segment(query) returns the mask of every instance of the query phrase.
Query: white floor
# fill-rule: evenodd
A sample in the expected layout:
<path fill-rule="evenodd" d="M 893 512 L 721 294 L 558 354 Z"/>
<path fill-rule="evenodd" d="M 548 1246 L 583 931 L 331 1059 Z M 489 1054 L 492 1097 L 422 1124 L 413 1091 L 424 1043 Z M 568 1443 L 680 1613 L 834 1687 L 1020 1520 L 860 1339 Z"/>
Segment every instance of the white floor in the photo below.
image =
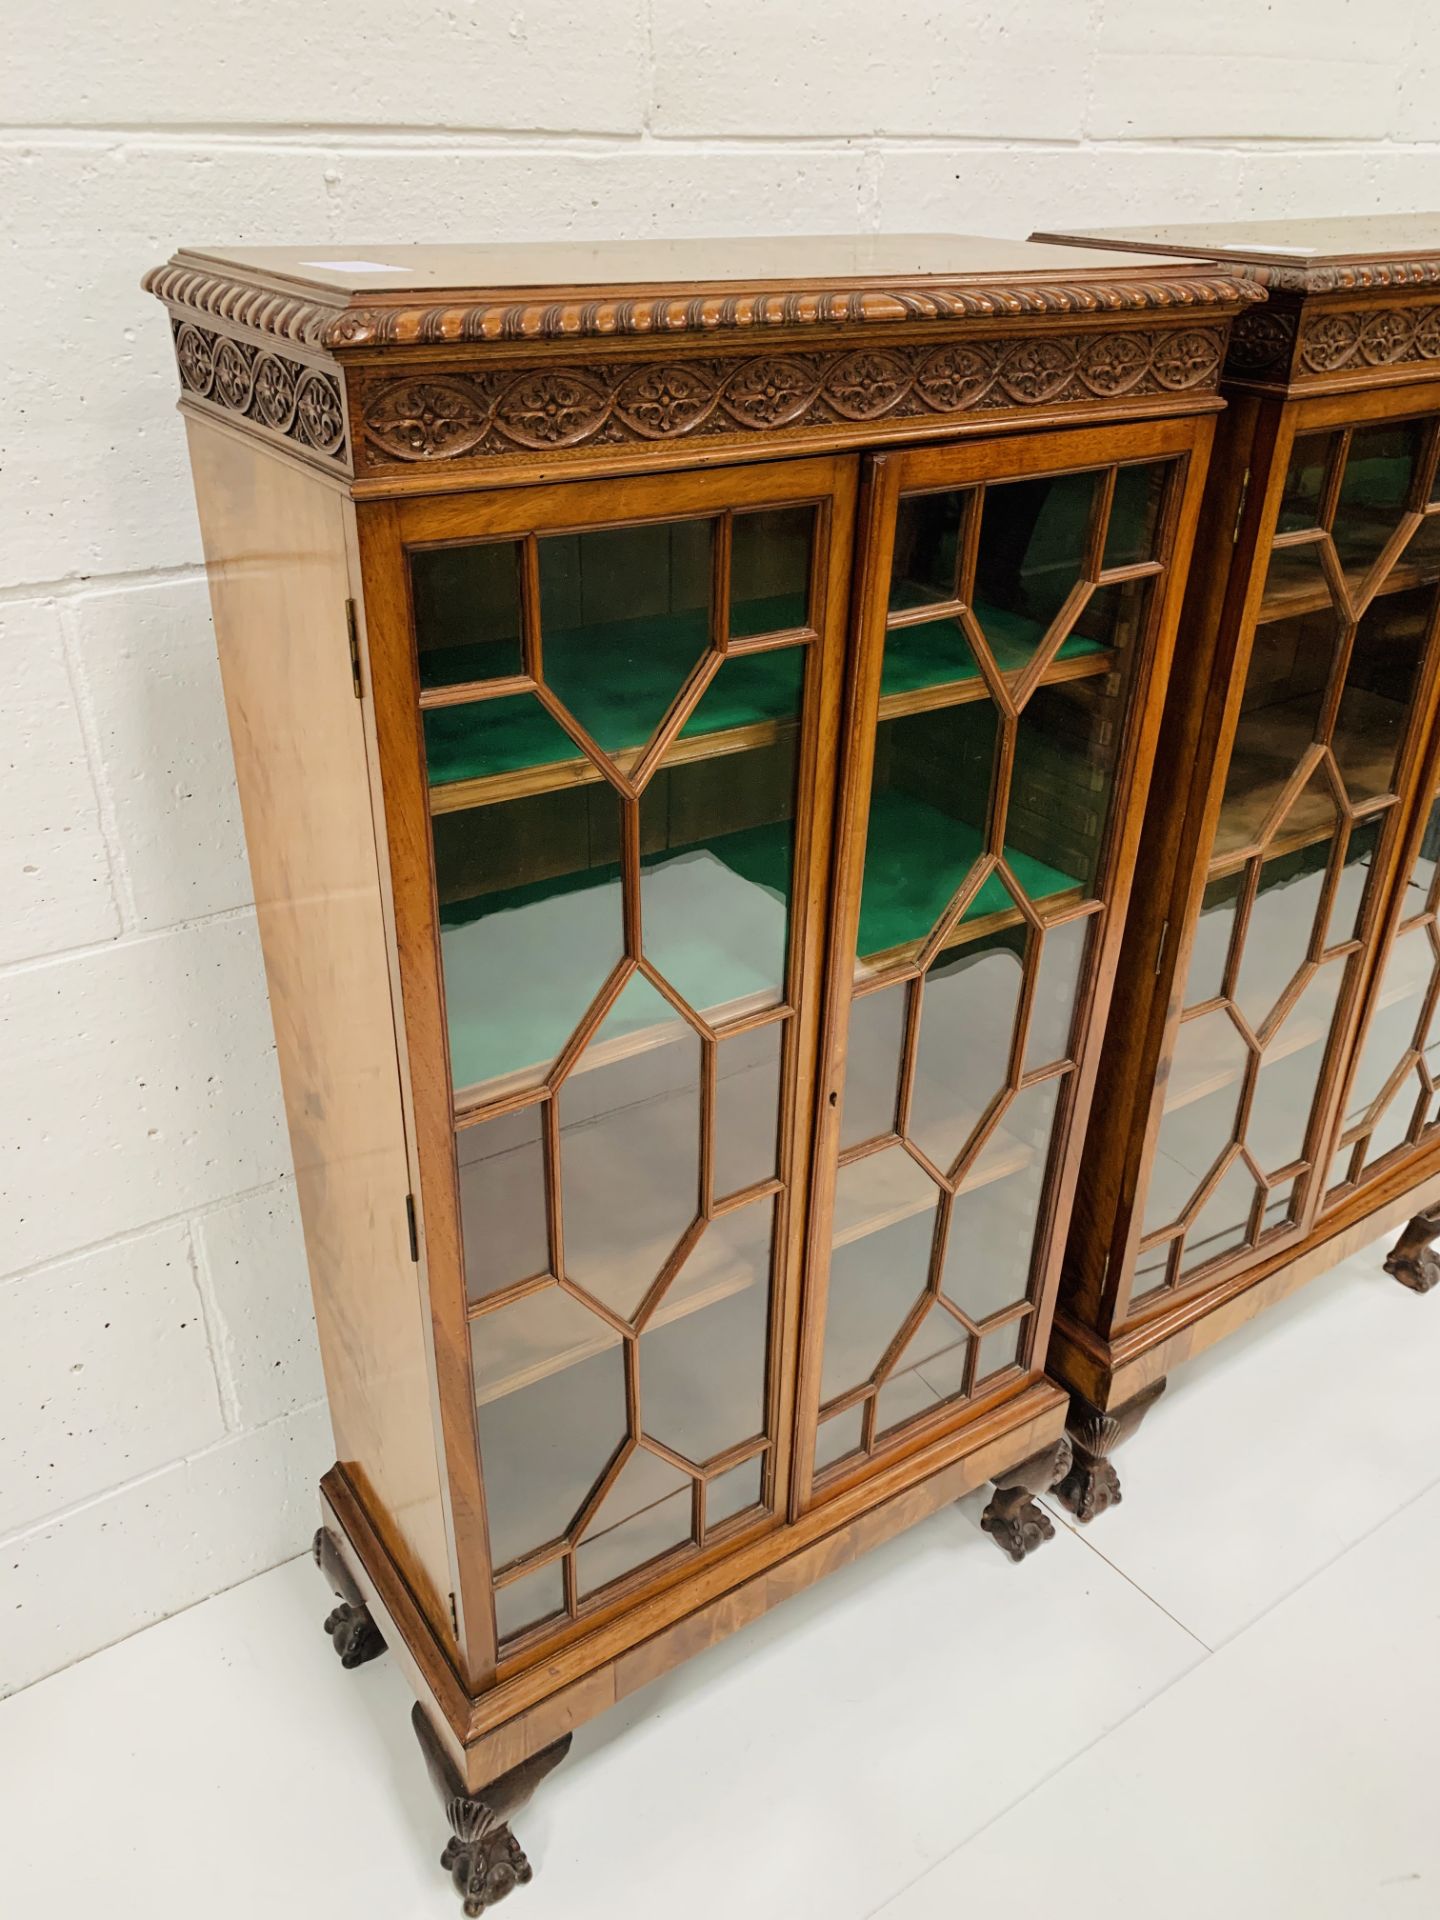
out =
<path fill-rule="evenodd" d="M 1180 1375 L 1120 1459 L 1126 1503 L 1084 1532 L 1071 1529 L 1016 1568 L 978 1531 L 979 1495 L 818 1587 L 579 1733 L 571 1756 L 515 1824 L 538 1871 L 508 1910 L 519 1920 L 730 1920 L 951 1920 L 955 1915 L 1340 1920 L 1440 1914 L 1440 1390 L 1440 1297 L 1417 1298 L 1380 1274 L 1380 1248 L 1352 1260 Z M 327 1597 L 308 1559 L 276 1570 L 46 1681 L 0 1705 L 0 1912 L 17 1920 L 252 1920 L 258 1915 L 353 1920 L 439 1920 L 460 1907 L 437 1861 L 446 1832 L 409 1733 L 407 1688 L 388 1659 L 346 1675 L 320 1633 Z"/>

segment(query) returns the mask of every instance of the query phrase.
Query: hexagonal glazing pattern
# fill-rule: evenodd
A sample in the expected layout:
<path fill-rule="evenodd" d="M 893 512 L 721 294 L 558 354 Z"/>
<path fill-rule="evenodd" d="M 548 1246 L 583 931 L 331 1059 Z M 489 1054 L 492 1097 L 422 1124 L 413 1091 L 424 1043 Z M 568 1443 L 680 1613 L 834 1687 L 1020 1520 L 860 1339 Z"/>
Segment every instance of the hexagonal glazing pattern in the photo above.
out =
<path fill-rule="evenodd" d="M 1340 1140 L 1330 1168 L 1331 1198 L 1337 1198 L 1398 1150 L 1416 1144 L 1440 1122 L 1440 798 L 1434 798 L 1409 874 L 1401 917 L 1372 994 L 1366 1024 L 1344 1106 Z"/>
<path fill-rule="evenodd" d="M 773 1253 L 780 1195 L 779 1116 L 791 1031 L 789 915 L 798 748 L 810 645 L 817 512 L 811 503 L 447 549 L 443 567 L 420 566 L 415 596 L 457 1110 L 457 1156 L 482 1464 L 501 1639 L 579 1612 L 593 1596 L 659 1558 L 694 1549 L 771 1498 L 771 1388 L 767 1368 Z"/>
<path fill-rule="evenodd" d="M 1224 790 L 1154 1147 L 1131 1300 L 1149 1299 L 1299 1221 L 1311 1202 L 1333 1019 L 1374 910 L 1368 878 L 1395 818 L 1398 768 L 1406 743 L 1412 696 L 1435 632 L 1440 551 L 1440 511 L 1431 501 L 1436 461 L 1436 429 L 1429 421 L 1405 421 L 1299 435 L 1291 452 Z M 1358 1168 L 1399 1122 L 1399 1138 L 1416 1137 L 1435 1107 L 1424 1050 L 1433 991 L 1434 933 L 1417 925 L 1418 941 L 1398 943 L 1391 963 L 1406 977 L 1404 1033 L 1390 1031 L 1356 1081 L 1343 1162 Z"/>
<path fill-rule="evenodd" d="M 816 1470 L 823 1472 L 883 1445 L 900 1430 L 990 1390 L 1027 1364 L 1035 1279 L 1046 1251 L 1053 1149 L 1065 1130 L 1089 970 L 1106 899 L 1106 833 L 1130 676 L 1165 562 L 1172 466 L 1160 461 L 1030 477 L 952 491 L 902 495 L 898 509 L 847 1048 L 821 1371 Z"/>

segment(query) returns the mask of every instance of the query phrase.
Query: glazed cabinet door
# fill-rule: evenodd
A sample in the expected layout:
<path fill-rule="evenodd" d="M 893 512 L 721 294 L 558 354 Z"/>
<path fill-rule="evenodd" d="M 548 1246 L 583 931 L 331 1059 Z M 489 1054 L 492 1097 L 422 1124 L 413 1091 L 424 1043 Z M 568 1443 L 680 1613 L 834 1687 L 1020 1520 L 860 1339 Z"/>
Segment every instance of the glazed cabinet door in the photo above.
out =
<path fill-rule="evenodd" d="M 484 1600 L 467 1605 L 468 1643 L 489 1632 L 501 1663 L 533 1652 L 776 1521 L 788 1476 L 798 1284 L 854 502 L 854 463 L 816 460 L 406 503 L 368 541 L 406 639 L 405 673 L 395 670 L 382 748 L 392 851 L 413 827 L 415 861 L 395 882 L 428 1277 L 437 1314 L 454 1327 L 449 1443 L 452 1491 L 466 1445 L 479 1459 L 473 1511 L 455 1498 L 461 1569 L 484 1569 Z"/>
<path fill-rule="evenodd" d="M 1126 896 L 1174 605 L 1211 427 L 1194 421 L 1065 433 L 874 458 L 862 515 L 858 641 L 852 663 L 806 1317 L 803 1433 L 797 1499 L 824 1497 L 1018 1390 L 1041 1363 L 1120 910 Z"/>
<path fill-rule="evenodd" d="M 1410 1155 L 1440 1143 L 1440 1099 L 1440 779 L 1432 778 L 1420 796 L 1419 817 L 1412 823 L 1387 922 L 1388 935 L 1366 995 L 1359 1041 L 1345 1087 L 1325 1203 L 1327 1210 Z"/>
<path fill-rule="evenodd" d="M 1288 411 L 1280 428 L 1258 550 L 1269 558 L 1254 570 L 1223 732 L 1229 756 L 1217 791 L 1203 898 L 1185 939 L 1190 955 L 1154 1107 L 1130 1306 L 1144 1308 L 1202 1277 L 1207 1281 L 1309 1225 L 1323 1198 L 1334 1104 L 1360 983 L 1376 933 L 1434 692 L 1440 533 L 1433 500 L 1437 426 L 1433 413 L 1387 418 L 1398 402 L 1383 397 L 1309 402 Z M 1379 1069 L 1385 1042 L 1356 1089 L 1345 1133 L 1361 1166 L 1391 1068 L 1404 1080 L 1399 1042 Z M 1397 959 L 1424 972 L 1381 989 L 1414 1030 L 1429 977 L 1425 929 L 1397 944 Z"/>

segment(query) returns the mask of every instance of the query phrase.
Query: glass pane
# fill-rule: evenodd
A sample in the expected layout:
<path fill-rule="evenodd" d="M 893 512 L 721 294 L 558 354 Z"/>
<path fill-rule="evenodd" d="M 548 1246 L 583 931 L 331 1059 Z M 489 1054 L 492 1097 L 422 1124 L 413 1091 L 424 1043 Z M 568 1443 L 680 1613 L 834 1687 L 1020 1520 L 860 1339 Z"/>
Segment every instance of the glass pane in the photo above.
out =
<path fill-rule="evenodd" d="M 906 495 L 898 502 L 889 604 L 892 611 L 903 611 L 934 602 L 943 602 L 957 598 L 956 581 L 961 521 L 974 498 L 973 491 Z"/>
<path fill-rule="evenodd" d="M 1258 1187 L 1242 1161 L 1237 1158 L 1231 1164 L 1186 1233 L 1180 1271 L 1187 1275 L 1201 1266 L 1246 1244 L 1249 1236 L 1249 1220 Z"/>
<path fill-rule="evenodd" d="M 542 537 L 539 542 L 543 677 L 574 718 L 607 753 L 642 745 L 651 737 L 710 643 L 712 522 L 704 519 L 662 524 L 629 526 Z"/>
<path fill-rule="evenodd" d="M 851 1002 L 839 1138 L 842 1149 L 888 1133 L 894 1129 L 908 987 L 903 984 L 856 996 Z"/>
<path fill-rule="evenodd" d="M 610 786 L 597 782 L 440 814 L 432 821 L 451 1062 L 456 1090 L 494 1081 L 524 1086 L 538 1079 L 562 1049 L 621 958 L 623 929 L 618 851 L 620 802 Z"/>
<path fill-rule="evenodd" d="M 1432 511 L 1416 529 L 1407 544 L 1398 565 L 1408 576 L 1430 584 L 1440 579 L 1440 516 Z"/>
<path fill-rule="evenodd" d="M 1103 567 L 1109 569 L 1155 559 L 1155 545 L 1170 467 L 1168 463 L 1121 466 L 1117 472 L 1104 550 Z"/>
<path fill-rule="evenodd" d="M 783 996 L 787 960 L 796 796 L 796 737 L 793 730 L 769 745 L 752 749 L 739 764 L 727 754 L 662 766 L 648 784 L 640 801 L 642 938 L 645 955 L 690 1006 L 714 1023 L 776 1004 Z M 737 667 L 749 662 L 730 662 L 720 670 L 717 686 Z"/>
<path fill-rule="evenodd" d="M 1296 435 L 1286 475 L 1276 531 L 1282 533 L 1318 526 L 1327 459 L 1335 436 L 1329 430 Z"/>
<path fill-rule="evenodd" d="M 521 645 L 520 546 L 516 541 L 506 541 L 415 551 L 410 554 L 413 607 L 421 687 L 429 688 L 520 674 L 524 670 Z"/>
<path fill-rule="evenodd" d="M 1020 1364 L 1027 1322 L 1022 1320 L 990 1332 L 983 1337 L 976 1372 L 977 1387 L 1005 1369 Z"/>
<path fill-rule="evenodd" d="M 892 1376 L 882 1387 L 876 1397 L 876 1435 L 886 1435 L 913 1419 L 930 1411 L 939 1404 L 941 1398 L 918 1371 L 909 1371 Z"/>
<path fill-rule="evenodd" d="M 1163 1292 L 1173 1240 L 1167 1240 L 1137 1255 L 1131 1288 L 1130 1311 L 1148 1297 Z"/>
<path fill-rule="evenodd" d="M 1177 1220 L 1235 1137 L 1237 1112 L 1250 1050 L 1226 1011 L 1219 1008 L 1179 1024 L 1165 1095 L 1165 1104 L 1145 1206 L 1143 1232 L 1151 1233 Z"/>
<path fill-rule="evenodd" d="M 720 1199 L 776 1176 L 777 1144 L 784 1023 L 774 1023 L 722 1040 L 717 1049 L 713 1177 L 715 1198 Z"/>
<path fill-rule="evenodd" d="M 1357 627 L 1333 735 L 1334 754 L 1351 801 L 1357 803 L 1393 790 L 1395 765 L 1436 599 L 1432 588 L 1419 588 L 1374 599 Z"/>
<path fill-rule="evenodd" d="M 541 1139 L 542 1107 L 538 1104 L 458 1131 L 456 1144 L 467 1293 L 472 1301 L 549 1269 L 544 1161 Z"/>
<path fill-rule="evenodd" d="M 583 1596 L 691 1539 L 693 1518 L 692 1479 L 647 1450 L 641 1449 L 631 1455 L 588 1526 L 575 1555 L 578 1590 Z"/>
<path fill-rule="evenodd" d="M 838 1169 L 822 1370 L 821 1403 L 825 1404 L 868 1380 L 926 1286 L 930 1266 L 939 1189 L 898 1144 L 863 1157 Z"/>
<path fill-rule="evenodd" d="M 1430 810 L 1415 857 L 1407 885 L 1407 895 L 1402 908 L 1402 918 L 1408 918 L 1421 911 L 1430 899 L 1434 889 L 1437 865 L 1440 861 L 1440 796 L 1431 801 Z"/>
<path fill-rule="evenodd" d="M 767 1347 L 774 1198 L 770 1196 L 712 1220 L 640 1340 L 641 1418 L 645 1434 L 698 1465 L 724 1450 L 766 1432 Z"/>
<path fill-rule="evenodd" d="M 863 1407 L 858 1403 L 852 1407 L 821 1421 L 817 1431 L 814 1462 L 816 1472 L 859 1449 L 861 1443 Z"/>
<path fill-rule="evenodd" d="M 1261 1229 L 1262 1234 L 1274 1231 L 1288 1223 L 1291 1209 L 1298 1183 L 1292 1179 L 1271 1190 L 1262 1216 Z"/>
<path fill-rule="evenodd" d="M 1303 1157 L 1309 1117 L 1325 1056 L 1335 1004 L 1344 975 L 1343 960 L 1323 966 L 1308 983 L 1263 1054 L 1246 1130 L 1246 1143 L 1254 1160 L 1267 1175 Z"/>
<path fill-rule="evenodd" d="M 699 1211 L 700 1040 L 639 975 L 634 975 L 558 1092 L 565 1274 L 624 1319 L 632 1317 Z"/>
<path fill-rule="evenodd" d="M 527 1628 L 565 1611 L 562 1563 L 558 1559 L 495 1592 L 495 1605 L 498 1637 L 502 1642 L 515 1636 Z"/>
<path fill-rule="evenodd" d="M 925 976 L 920 1004 L 920 1026 L 908 1130 L 911 1139 L 941 1171 L 948 1174 L 986 1110 L 1007 1084 L 1016 1010 L 1023 980 L 1027 929 L 1022 924 L 939 955 Z"/>
<path fill-rule="evenodd" d="M 1270 556 L 1258 619 L 1263 624 L 1296 617 L 1333 605 L 1332 595 L 1322 558 L 1325 543 L 1318 539 L 1275 548 Z"/>
<path fill-rule="evenodd" d="M 430 786 L 510 775 L 509 780 L 498 781 L 491 797 L 499 801 L 562 784 L 598 780 L 600 775 L 532 693 L 521 693 L 478 702 L 427 710 L 422 715 Z"/>
<path fill-rule="evenodd" d="M 713 1530 L 738 1514 L 761 1503 L 763 1456 L 758 1456 L 717 1476 L 708 1483 L 706 1490 L 706 1530 Z"/>
<path fill-rule="evenodd" d="M 1316 736 L 1340 623 L 1332 610 L 1323 610 L 1256 626 L 1243 701 L 1230 759 L 1214 846 L 1217 856 L 1256 843 L 1295 770 Z M 1289 832 L 1328 831 L 1334 805 L 1326 788 L 1317 781 L 1307 791 L 1307 802 L 1317 810 L 1317 822 L 1308 822 L 1304 810 L 1290 813 Z"/>
<path fill-rule="evenodd" d="M 1349 1185 L 1351 1163 L 1354 1156 L 1354 1142 L 1337 1150 L 1332 1159 L 1328 1183 L 1327 1192 L 1332 1194 L 1334 1190 Z"/>
<path fill-rule="evenodd" d="M 1235 1002 L 1253 1030 L 1262 1027 L 1308 957 L 1332 851 L 1329 840 L 1321 840 L 1262 862 L 1236 980 Z M 1287 821 L 1304 812 L 1308 826 L 1324 795 L 1312 796 L 1307 788 Z"/>
<path fill-rule="evenodd" d="M 1326 940 L 1327 946 L 1338 945 L 1359 937 L 1361 918 L 1366 888 L 1374 862 L 1384 821 L 1382 816 L 1365 821 L 1352 828 L 1331 911 Z"/>
<path fill-rule="evenodd" d="M 1358 580 L 1379 556 L 1404 512 L 1423 432 L 1420 422 L 1384 422 L 1354 430 L 1342 480 L 1333 529 L 1336 550 L 1348 575 Z"/>
<path fill-rule="evenodd" d="M 1028 651 L 1038 644 L 1082 574 L 1099 474 L 1092 472 L 1047 475 L 989 484 L 984 491 L 973 601 L 979 624 L 987 638 L 1021 643 Z"/>
<path fill-rule="evenodd" d="M 604 1321 L 568 1294 L 553 1286 L 479 1317 L 470 1326 L 477 1395 L 477 1415 L 492 1558 L 497 1569 L 564 1533 L 627 1432 L 621 1339 Z"/>
<path fill-rule="evenodd" d="M 808 601 L 815 508 L 808 505 L 739 513 L 733 517 L 730 601 L 730 635 L 739 638 L 803 627 L 808 624 Z"/>
<path fill-rule="evenodd" d="M 1086 943 L 1092 921 L 1085 918 L 1046 928 L 1042 938 L 1038 979 L 1031 1010 L 1024 1065 L 1027 1073 L 1071 1057 L 1071 1038 L 1076 1000 Z"/>
<path fill-rule="evenodd" d="M 997 729 L 994 708 L 985 700 L 905 716 L 879 724 L 864 866 L 857 952 L 872 967 L 916 952 L 950 904 L 983 851 Z M 966 918 L 1011 905 L 1002 883 L 991 875 L 967 910 Z M 1056 888 L 1070 884 L 1065 875 L 1052 875 Z"/>
<path fill-rule="evenodd" d="M 1380 1094 L 1417 1040 L 1417 1028 L 1423 1000 L 1430 986 L 1435 958 L 1428 925 L 1421 923 L 1397 935 L 1386 956 L 1347 1099 L 1345 1121 L 1347 1131 L 1364 1120 Z"/>
<path fill-rule="evenodd" d="M 1038 904 L 1062 895 L 1091 897 L 1095 894 L 1109 816 L 1115 761 L 1123 734 L 1125 676 L 1118 673 L 1038 688 L 1020 714 L 1006 830 L 1005 856 L 1029 900 Z M 1101 591 L 1128 595 L 1148 593 L 1149 581 Z"/>
<path fill-rule="evenodd" d="M 1386 1156 L 1407 1143 L 1415 1131 L 1416 1114 L 1428 1104 L 1429 1094 L 1413 1072 L 1403 1080 L 1383 1108 L 1373 1128 L 1365 1149 L 1365 1169 L 1367 1173 Z"/>
<path fill-rule="evenodd" d="M 1234 925 L 1236 907 L 1245 877 L 1243 871 L 1212 879 L 1205 887 L 1195 932 L 1185 990 L 1186 1005 L 1200 1005 L 1221 995 Z"/>
<path fill-rule="evenodd" d="M 1035 1240 L 1040 1221 L 1055 1117 L 1064 1076 L 1033 1085 L 1016 1095 L 966 1173 L 952 1205 L 940 1278 L 941 1291 L 969 1320 L 980 1321 L 1026 1297 Z"/>

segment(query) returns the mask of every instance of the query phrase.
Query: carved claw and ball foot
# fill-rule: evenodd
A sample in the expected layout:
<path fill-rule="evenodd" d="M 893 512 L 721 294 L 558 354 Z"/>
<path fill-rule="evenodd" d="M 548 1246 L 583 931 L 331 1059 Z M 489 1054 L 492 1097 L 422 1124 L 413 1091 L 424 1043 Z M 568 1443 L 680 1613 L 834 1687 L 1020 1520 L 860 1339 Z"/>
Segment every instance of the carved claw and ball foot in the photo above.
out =
<path fill-rule="evenodd" d="M 385 1651 L 386 1644 L 348 1570 L 341 1559 L 327 1530 L 322 1527 L 314 1536 L 313 1553 L 317 1565 L 326 1576 L 333 1590 L 342 1596 L 341 1603 L 325 1618 L 324 1627 L 344 1668 L 353 1669 L 377 1657 Z"/>
<path fill-rule="evenodd" d="M 433 1783 L 445 1807 L 453 1835 L 439 1859 L 461 1897 L 464 1913 L 473 1920 L 533 1877 L 531 1865 L 509 1826 L 509 1817 L 527 1802 L 537 1785 L 567 1755 L 572 1739 L 568 1734 L 474 1794 L 467 1793 L 449 1755 L 419 1704 L 412 1709 L 412 1722 Z"/>
<path fill-rule="evenodd" d="M 1069 1471 L 1072 1445 L 1064 1434 L 1055 1444 L 995 1478 L 996 1491 L 981 1517 L 981 1526 L 1013 1561 L 1021 1562 L 1030 1552 L 1054 1536 L 1054 1525 L 1033 1496 L 1048 1490 Z"/>
<path fill-rule="evenodd" d="M 1409 1222 L 1384 1262 L 1384 1270 L 1412 1291 L 1424 1294 L 1440 1283 L 1440 1261 L 1430 1243 L 1440 1237 L 1440 1204 L 1436 1207 L 1416 1215 Z"/>
<path fill-rule="evenodd" d="M 1120 1480 L 1109 1455 L 1134 1431 L 1165 1388 L 1165 1379 L 1161 1379 L 1121 1406 L 1108 1410 L 1097 1409 L 1077 1396 L 1073 1398 L 1067 1431 L 1073 1447 L 1073 1463 L 1055 1490 L 1060 1502 L 1082 1522 L 1088 1523 L 1122 1501 Z"/>

